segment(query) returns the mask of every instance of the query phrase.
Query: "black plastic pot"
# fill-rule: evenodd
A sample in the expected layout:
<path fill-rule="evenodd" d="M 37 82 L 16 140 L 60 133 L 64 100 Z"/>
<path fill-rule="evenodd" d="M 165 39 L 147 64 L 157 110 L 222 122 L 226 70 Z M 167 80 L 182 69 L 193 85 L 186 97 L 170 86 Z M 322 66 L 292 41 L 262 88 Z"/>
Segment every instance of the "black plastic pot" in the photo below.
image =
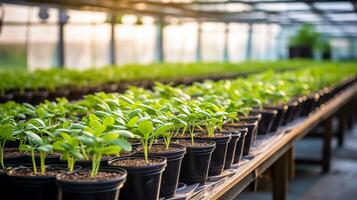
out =
<path fill-rule="evenodd" d="M 288 108 L 283 119 L 282 125 L 285 125 L 294 120 L 294 113 L 298 106 L 298 102 L 294 101 L 292 102 L 290 102 L 286 105 L 288 105 Z"/>
<path fill-rule="evenodd" d="M 257 122 L 255 123 L 239 122 L 237 123 L 229 124 L 225 124 L 225 126 L 227 126 L 234 127 L 238 129 L 247 128 L 248 130 L 247 134 L 244 141 L 243 148 L 243 156 L 248 155 L 251 147 L 253 143 L 255 140 L 257 134 L 257 130 L 258 126 L 257 127 Z"/>
<path fill-rule="evenodd" d="M 237 140 L 236 148 L 234 154 L 233 165 L 239 163 L 241 159 L 242 158 L 244 145 L 247 133 L 248 133 L 248 128 L 242 128 L 244 129 L 239 129 L 240 133 L 241 133 L 241 137 Z"/>
<path fill-rule="evenodd" d="M 5 167 L 14 166 L 16 164 L 20 164 L 18 165 L 26 163 L 28 157 L 25 153 L 21 155 L 12 156 L 8 157 L 9 156 L 4 157 L 4 163 Z M 5 150 L 6 152 L 6 149 Z"/>
<path fill-rule="evenodd" d="M 235 153 L 237 144 L 237 142 L 240 138 L 241 136 L 241 132 L 238 130 L 233 130 L 235 131 L 223 132 L 221 133 L 226 134 L 230 134 L 231 136 L 231 138 L 228 144 L 227 151 L 225 159 L 224 169 L 230 169 L 233 163 Z"/>
<path fill-rule="evenodd" d="M 296 119 L 300 116 L 303 108 L 306 102 L 307 97 L 306 96 L 302 96 L 298 98 L 297 99 L 298 105 L 293 115 L 293 118 Z"/>
<path fill-rule="evenodd" d="M 6 171 L 0 171 L 0 194 L 5 197 L 9 196 L 11 194 L 9 190 L 11 188 L 9 187 L 8 186 L 7 175 Z"/>
<path fill-rule="evenodd" d="M 313 57 L 313 49 L 309 46 L 289 46 L 288 50 L 289 56 L 290 59 L 295 58 L 299 58 L 312 59 Z"/>
<path fill-rule="evenodd" d="M 267 134 L 267 133 L 271 131 L 272 124 L 276 117 L 278 112 L 277 110 L 269 109 L 266 109 L 262 110 L 253 110 L 252 113 L 255 114 L 261 114 L 262 116 L 262 117 L 258 126 L 258 134 L 261 135 Z"/>
<path fill-rule="evenodd" d="M 57 175 L 56 180 L 59 190 L 58 200 L 117 200 L 119 197 L 120 188 L 122 188 L 126 180 L 127 173 L 124 169 L 118 168 L 111 168 L 108 167 L 99 169 L 101 172 L 105 172 L 118 173 L 118 177 L 109 180 L 93 181 L 70 181 L 63 179 L 61 174 Z"/>
<path fill-rule="evenodd" d="M 319 95 L 318 94 L 315 94 L 311 95 L 307 96 L 307 97 L 303 105 L 302 106 L 300 116 L 306 116 L 310 114 L 315 108 L 317 104 L 319 97 Z"/>
<path fill-rule="evenodd" d="M 19 170 L 24 167 L 18 167 L 8 172 L 7 180 L 9 184 L 12 189 L 11 199 L 14 200 L 56 200 L 58 191 L 55 182 L 55 176 L 17 176 L 13 175 L 13 171 Z"/>
<path fill-rule="evenodd" d="M 211 176 L 215 176 L 220 175 L 223 171 L 225 163 L 226 154 L 227 152 L 228 144 L 231 138 L 231 134 L 224 134 L 224 135 L 213 137 L 205 137 L 207 136 L 200 137 L 194 137 L 200 140 L 209 141 L 213 141 L 217 144 L 212 154 L 211 162 L 210 163 L 208 175 Z"/>
<path fill-rule="evenodd" d="M 166 158 L 162 157 L 149 157 L 149 160 L 154 159 L 159 161 L 159 164 L 131 167 L 133 166 L 121 166 L 120 163 L 121 160 L 135 159 L 140 158 L 144 158 L 141 156 L 123 156 L 125 157 L 120 157 L 113 159 L 109 160 L 109 165 L 113 167 L 119 167 L 124 168 L 127 172 L 127 180 L 124 186 L 121 190 L 121 194 L 119 199 L 127 200 L 131 199 L 140 200 L 158 200 L 159 196 L 160 187 L 162 174 L 167 164 Z"/>
<path fill-rule="evenodd" d="M 273 109 L 277 111 L 277 114 L 274 120 L 273 121 L 270 132 L 277 131 L 278 129 L 281 125 L 285 116 L 286 112 L 288 108 L 288 106 L 287 105 L 283 105 L 281 106 L 275 106 L 265 107 L 268 109 Z"/>
<path fill-rule="evenodd" d="M 149 156 L 158 156 L 165 157 L 167 160 L 167 165 L 162 175 L 161 185 L 160 190 L 160 197 L 170 198 L 174 196 L 178 185 L 180 169 L 181 167 L 182 160 L 186 152 L 186 147 L 176 144 L 170 144 L 170 147 L 173 147 L 179 149 L 179 150 L 169 152 L 149 153 Z M 159 145 L 165 145 L 163 144 L 155 144 L 152 146 Z M 138 151 L 142 152 L 142 149 L 139 148 Z"/>
<path fill-rule="evenodd" d="M 250 122 L 248 123 L 253 123 L 257 122 L 259 126 L 259 123 L 262 117 L 262 114 L 258 113 L 259 114 L 253 114 L 246 116 L 238 116 L 239 120 L 239 121 Z"/>
<path fill-rule="evenodd" d="M 92 166 L 92 160 L 78 160 L 77 162 L 76 160 L 76 165 L 81 166 L 79 167 L 90 169 Z M 104 167 L 108 166 L 108 162 L 110 158 L 109 156 L 105 156 L 107 157 L 103 157 L 101 160 L 100 166 L 103 167 Z M 67 161 L 62 160 L 61 163 L 67 163 Z"/>
<path fill-rule="evenodd" d="M 209 145 L 205 146 L 186 146 L 186 153 L 182 161 L 179 180 L 184 183 L 188 185 L 198 183 L 202 185 L 206 183 L 210 163 L 212 154 L 215 148 L 215 142 L 209 141 L 205 141 L 195 140 L 195 143 L 205 143 Z"/>

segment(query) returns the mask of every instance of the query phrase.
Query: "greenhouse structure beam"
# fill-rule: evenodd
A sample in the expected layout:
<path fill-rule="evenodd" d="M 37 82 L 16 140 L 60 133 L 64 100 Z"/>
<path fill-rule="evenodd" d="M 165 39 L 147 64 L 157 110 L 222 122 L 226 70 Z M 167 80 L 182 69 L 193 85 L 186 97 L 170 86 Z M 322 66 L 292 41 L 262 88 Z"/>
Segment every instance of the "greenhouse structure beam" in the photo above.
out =
<path fill-rule="evenodd" d="M 111 65 L 115 65 L 116 63 L 116 48 L 115 25 L 116 25 L 115 20 L 116 20 L 116 16 L 113 12 L 111 16 L 110 27 L 110 63 Z"/>
<path fill-rule="evenodd" d="M 59 13 L 58 30 L 58 40 L 57 44 L 58 52 L 58 65 L 61 69 L 62 68 L 65 66 L 65 47 L 64 30 L 67 19 L 67 15 L 65 10 L 63 9 L 59 9 Z"/>
<path fill-rule="evenodd" d="M 229 23 L 225 23 L 224 39 L 224 44 L 223 59 L 226 63 L 227 62 L 230 60 L 229 55 L 229 38 L 230 32 Z"/>
<path fill-rule="evenodd" d="M 292 0 L 267 0 L 235 0 L 219 1 L 221 0 L 211 1 L 207 0 L 205 1 L 198 1 L 178 3 L 168 3 L 171 4 L 183 4 L 187 5 L 204 4 L 232 4 L 230 3 L 246 4 L 250 5 L 257 4 L 272 4 L 291 3 L 308 3 L 312 2 L 321 3 L 342 2 L 346 2 L 346 0 Z"/>
<path fill-rule="evenodd" d="M 163 62 L 164 60 L 164 48 L 163 44 L 164 40 L 163 35 L 165 34 L 163 33 L 165 24 L 162 18 L 158 18 L 160 19 L 156 22 L 156 46 L 155 44 L 156 48 L 155 50 L 156 54 L 156 58 L 158 62 Z"/>
<path fill-rule="evenodd" d="M 202 41 L 202 23 L 200 22 L 198 22 L 197 31 L 197 37 L 196 52 L 196 61 L 201 61 L 202 59 L 202 47 L 201 49 Z"/>
<path fill-rule="evenodd" d="M 246 58 L 247 60 L 251 60 L 252 58 L 252 46 L 253 44 L 252 45 L 253 40 L 252 42 L 253 37 L 252 39 L 253 33 L 253 25 L 254 24 L 250 23 L 248 25 L 248 36 L 246 48 Z"/>

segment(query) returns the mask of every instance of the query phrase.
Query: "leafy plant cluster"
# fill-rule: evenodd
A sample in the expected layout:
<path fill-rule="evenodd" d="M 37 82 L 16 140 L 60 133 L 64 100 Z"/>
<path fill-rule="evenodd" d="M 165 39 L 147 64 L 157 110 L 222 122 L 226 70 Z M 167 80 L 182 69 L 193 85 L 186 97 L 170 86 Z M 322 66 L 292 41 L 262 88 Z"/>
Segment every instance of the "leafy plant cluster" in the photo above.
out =
<path fill-rule="evenodd" d="M 67 161 L 69 171 L 73 171 L 76 161 L 83 160 L 88 160 L 92 161 L 91 177 L 95 177 L 99 171 L 101 161 L 104 156 L 120 155 L 122 151 L 131 151 L 131 142 L 139 141 L 143 145 L 146 162 L 149 162 L 148 153 L 152 145 L 160 140 L 164 142 L 168 149 L 173 136 L 190 136 L 193 144 L 195 134 L 199 132 L 209 137 L 214 137 L 217 130 L 221 129 L 225 122 L 239 120 L 239 115 L 247 115 L 253 107 L 261 107 L 265 105 L 274 105 L 286 103 L 295 97 L 309 94 L 327 86 L 333 86 L 346 77 L 357 74 L 357 68 L 341 64 L 338 68 L 333 64 L 325 65 L 281 73 L 276 73 L 272 71 L 233 80 L 212 81 L 208 80 L 202 83 L 195 83 L 190 86 L 173 86 L 157 83 L 152 90 L 147 90 L 137 87 L 130 87 L 124 94 L 112 93 L 99 93 L 87 96 L 82 100 L 75 102 L 69 102 L 63 98 L 53 102 L 47 101 L 36 106 L 11 102 L 0 105 L 0 156 L 1 166 L 5 167 L 3 160 L 6 141 L 19 141 L 19 151 L 28 152 L 32 159 L 34 173 L 46 173 L 45 161 L 47 154 L 60 153 L 62 159 Z M 40 167 L 37 166 L 36 158 L 40 159 Z"/>
<path fill-rule="evenodd" d="M 268 69 L 283 69 L 288 66 L 293 67 L 297 67 L 311 65 L 312 63 L 308 61 L 280 61 L 278 62 L 248 62 L 239 64 L 233 63 L 191 63 L 187 64 L 171 63 L 144 65 L 109 66 L 102 68 L 97 68 L 82 70 L 62 69 L 54 68 L 47 70 L 28 71 L 20 69 L 16 69 L 0 70 L 0 96 L 15 91 L 22 93 L 28 90 L 41 90 L 54 91 L 59 88 L 64 88 L 85 89 L 89 87 L 96 87 L 107 84 L 115 83 L 119 83 L 123 81 L 142 80 L 157 80 L 178 79 L 190 77 L 198 77 L 214 75 L 221 75 L 234 73 L 262 71 Z"/>

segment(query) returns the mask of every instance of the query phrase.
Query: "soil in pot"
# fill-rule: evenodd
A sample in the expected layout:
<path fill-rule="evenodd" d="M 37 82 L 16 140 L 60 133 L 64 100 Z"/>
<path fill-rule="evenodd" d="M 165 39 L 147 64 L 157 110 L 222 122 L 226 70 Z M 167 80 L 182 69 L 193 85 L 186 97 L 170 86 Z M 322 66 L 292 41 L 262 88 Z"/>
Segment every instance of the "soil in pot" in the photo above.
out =
<path fill-rule="evenodd" d="M 277 131 L 278 129 L 281 125 L 285 116 L 286 112 L 288 108 L 288 106 L 286 105 L 282 105 L 280 106 L 269 106 L 265 107 L 268 109 L 272 109 L 277 111 L 277 114 L 272 123 L 270 131 L 273 132 L 273 131 Z"/>
<path fill-rule="evenodd" d="M 59 190 L 58 200 L 117 200 L 119 197 L 120 188 L 122 188 L 126 180 L 127 173 L 124 169 L 104 167 L 105 168 L 101 168 L 96 177 L 90 177 L 90 170 L 82 170 L 72 173 L 61 173 L 56 176 L 56 182 L 58 186 Z"/>
<path fill-rule="evenodd" d="M 160 190 L 160 197 L 162 197 L 169 198 L 174 196 L 178 185 L 179 177 L 180 170 L 183 157 L 186 152 L 186 147 L 181 145 L 175 144 L 170 144 L 170 148 L 166 148 L 165 144 L 153 144 L 149 152 L 149 156 L 161 156 L 166 158 L 167 160 L 167 165 L 162 175 L 161 185 Z M 142 148 L 138 148 L 138 152 L 143 153 L 143 149 Z"/>
<path fill-rule="evenodd" d="M 144 200 L 158 200 L 159 196 L 160 187 L 162 174 L 166 166 L 167 162 L 166 158 L 162 157 L 149 157 L 149 163 L 146 163 L 143 156 L 127 156 L 125 157 L 119 157 L 110 161 L 108 165 L 115 167 L 119 167 L 124 168 L 127 172 L 127 180 L 124 186 L 121 191 L 120 199 L 127 200 L 127 199 Z"/>
<path fill-rule="evenodd" d="M 262 117 L 262 115 L 260 113 L 258 114 L 253 115 L 253 114 L 246 116 L 238 116 L 240 122 L 241 121 L 247 122 L 249 123 L 253 123 L 257 122 L 259 126 L 259 123 Z"/>
<path fill-rule="evenodd" d="M 228 144 L 227 151 L 225 159 L 224 169 L 230 169 L 233 163 L 235 153 L 237 144 L 237 141 L 240 139 L 241 135 L 240 131 L 236 129 L 228 127 L 224 127 L 222 133 L 223 134 L 230 134 L 231 136 L 231 138 Z"/>
<path fill-rule="evenodd" d="M 90 169 L 92 165 L 92 160 L 90 156 L 89 159 L 90 160 L 78 160 L 76 161 L 76 165 L 78 165 L 84 168 L 86 168 Z M 103 166 L 104 167 L 108 165 L 108 161 L 109 161 L 111 157 L 109 156 L 103 156 L 101 160 L 100 166 Z M 62 160 L 62 163 L 67 162 L 67 161 Z"/>
<path fill-rule="evenodd" d="M 189 185 L 197 183 L 204 185 L 206 182 L 212 154 L 215 147 L 215 142 L 209 141 L 195 140 L 193 145 L 190 140 L 178 140 L 174 142 L 181 145 L 186 146 L 186 153 L 183 158 L 180 172 L 180 176 L 179 181 Z"/>
<path fill-rule="evenodd" d="M 208 175 L 211 176 L 215 176 L 219 175 L 223 172 L 228 145 L 229 142 L 231 138 L 231 134 L 225 134 L 217 133 L 216 132 L 215 137 L 209 137 L 205 134 L 200 133 L 195 135 L 195 138 L 200 140 L 204 140 L 213 141 L 217 144 L 212 154 L 211 162 L 210 163 Z"/>
<path fill-rule="evenodd" d="M 257 133 L 257 123 L 256 123 L 238 122 L 236 123 L 232 123 L 223 125 L 226 126 L 233 127 L 238 129 L 247 128 L 248 130 L 247 134 L 244 141 L 243 148 L 243 156 L 248 155 L 252 145 L 254 143 Z"/>
<path fill-rule="evenodd" d="M 12 165 L 17 163 L 18 164 L 26 162 L 27 154 L 20 152 L 19 152 L 17 148 L 6 148 L 4 151 L 4 164 L 6 168 L 8 165 Z"/>
<path fill-rule="evenodd" d="M 58 191 L 55 182 L 55 176 L 59 173 L 64 172 L 64 169 L 52 168 L 50 167 L 46 169 L 46 173 L 43 175 L 38 174 L 34 174 L 31 167 L 26 167 L 20 166 L 22 167 L 15 168 L 7 173 L 7 179 L 9 184 L 13 191 L 20 191 L 18 192 L 13 192 L 10 199 L 17 200 L 56 200 Z"/>
<path fill-rule="evenodd" d="M 255 114 L 261 114 L 262 116 L 262 117 L 258 126 L 258 134 L 261 135 L 267 134 L 267 133 L 271 131 L 271 129 L 273 122 L 276 117 L 278 112 L 277 110 L 264 109 L 260 109 L 258 110 L 253 110 L 252 113 Z"/>

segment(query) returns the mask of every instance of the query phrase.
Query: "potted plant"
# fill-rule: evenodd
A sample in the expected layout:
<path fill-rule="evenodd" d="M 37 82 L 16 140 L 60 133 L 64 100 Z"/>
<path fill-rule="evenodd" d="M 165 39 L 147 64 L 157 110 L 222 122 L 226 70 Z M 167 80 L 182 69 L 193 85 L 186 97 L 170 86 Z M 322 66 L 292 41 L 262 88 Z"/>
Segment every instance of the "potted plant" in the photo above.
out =
<path fill-rule="evenodd" d="M 15 200 L 16 199 L 55 199 L 56 197 L 55 175 L 63 170 L 63 169 L 55 167 L 47 166 L 45 164 L 46 155 L 52 152 L 51 138 L 52 131 L 52 127 L 48 127 L 48 121 L 44 121 L 38 118 L 34 118 L 24 122 L 24 126 L 20 136 L 16 136 L 20 138 L 20 150 L 26 152 L 30 153 L 31 161 L 32 165 L 27 165 L 14 168 L 8 172 L 8 180 L 11 186 L 16 190 L 20 190 L 22 192 L 13 194 Z M 40 163 L 38 167 L 35 157 L 38 154 L 40 158 Z"/>
<path fill-rule="evenodd" d="M 57 184 L 59 188 L 59 195 L 63 200 L 70 199 L 85 199 L 92 198 L 110 200 L 118 199 L 120 188 L 123 187 L 127 174 L 125 170 L 120 168 L 116 168 L 100 167 L 102 161 L 102 157 L 106 155 L 116 155 L 123 150 L 130 151 L 131 147 L 126 138 L 127 136 L 131 136 L 129 131 L 114 130 L 110 128 L 114 123 L 115 119 L 111 116 L 108 116 L 102 119 L 93 114 L 90 114 L 83 118 L 85 125 L 80 135 L 76 135 L 73 137 L 63 132 L 61 133 L 61 137 L 58 141 L 54 143 L 57 150 L 63 153 L 63 158 L 67 159 L 68 167 L 70 172 L 59 173 L 56 177 Z M 80 160 L 83 156 L 81 150 L 80 142 L 84 143 L 86 154 L 91 158 L 92 162 L 91 169 L 85 169 L 78 171 L 73 171 L 73 167 L 77 159 Z"/>
<path fill-rule="evenodd" d="M 289 58 L 303 58 L 312 59 L 313 57 L 313 51 L 316 47 L 318 45 L 318 41 L 321 36 L 316 32 L 315 31 L 312 25 L 308 24 L 303 24 L 298 31 L 294 36 L 290 38 L 289 43 Z"/>
<path fill-rule="evenodd" d="M 221 129 L 224 123 L 227 118 L 228 113 L 226 113 L 224 108 L 219 106 L 219 104 L 215 101 L 220 101 L 214 96 L 205 96 L 208 99 L 202 98 L 201 106 L 206 113 L 205 118 L 201 121 L 201 125 L 206 129 L 204 131 L 196 133 L 195 138 L 202 140 L 206 140 L 213 141 L 217 144 L 212 154 L 208 176 L 215 176 L 219 175 L 223 172 L 227 150 L 228 144 L 231 139 L 231 134 L 223 134 L 216 131 L 217 129 Z"/>
<path fill-rule="evenodd" d="M 215 142 L 211 141 L 198 140 L 194 138 L 195 134 L 195 130 L 199 127 L 202 119 L 205 113 L 198 105 L 196 101 L 183 101 L 176 98 L 176 107 L 179 113 L 179 115 L 185 117 L 182 119 L 186 122 L 183 127 L 177 130 L 175 143 L 179 144 L 186 147 L 186 153 L 182 161 L 179 180 L 184 183 L 189 184 L 200 183 L 198 184 L 205 185 L 207 178 L 212 155 L 215 148 Z"/>
<path fill-rule="evenodd" d="M 128 173 L 127 182 L 122 190 L 121 197 L 123 199 L 158 199 L 159 195 L 161 180 L 162 173 L 167 165 L 167 159 L 163 157 L 149 157 L 149 147 L 151 142 L 154 138 L 154 134 L 155 130 L 152 122 L 148 116 L 140 118 L 139 112 L 130 113 L 126 117 L 126 125 L 130 130 L 134 134 L 141 140 L 144 156 L 128 156 L 118 157 L 109 161 L 109 165 L 115 167 L 120 167 L 126 169 Z M 135 192 L 136 188 L 141 188 L 142 192 Z M 146 185 L 147 181 L 151 182 L 150 186 Z"/>

